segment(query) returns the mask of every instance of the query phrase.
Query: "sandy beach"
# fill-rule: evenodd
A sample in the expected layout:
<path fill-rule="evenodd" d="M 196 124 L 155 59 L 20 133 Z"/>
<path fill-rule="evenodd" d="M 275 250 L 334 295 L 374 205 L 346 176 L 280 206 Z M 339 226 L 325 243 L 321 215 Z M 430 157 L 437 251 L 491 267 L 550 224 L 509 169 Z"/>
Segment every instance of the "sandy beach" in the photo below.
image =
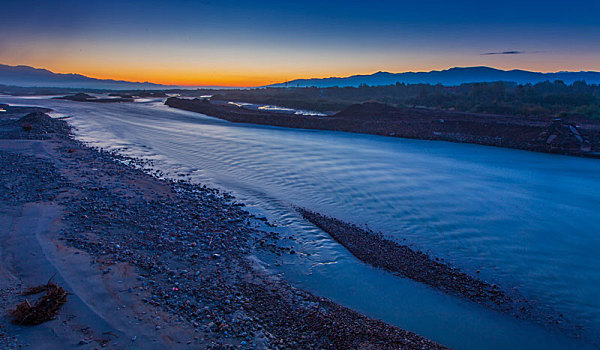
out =
<path fill-rule="evenodd" d="M 0 228 L 0 283 L 3 314 L 0 326 L 0 347 L 5 348 L 31 347 L 84 348 L 174 348 L 190 346 L 204 348 L 444 348 L 434 342 L 368 317 L 294 287 L 267 272 L 253 253 L 260 248 L 283 254 L 291 254 L 275 233 L 267 232 L 265 224 L 248 213 L 231 196 L 206 187 L 156 179 L 133 165 L 136 161 L 89 148 L 74 140 L 65 121 L 52 119 L 38 110 L 3 106 L 4 112 L 0 121 L 0 221 L 4 223 Z M 69 291 L 68 299 L 54 320 L 35 326 L 12 325 L 8 312 L 26 298 L 21 293 L 28 287 L 47 283 L 51 279 Z"/>

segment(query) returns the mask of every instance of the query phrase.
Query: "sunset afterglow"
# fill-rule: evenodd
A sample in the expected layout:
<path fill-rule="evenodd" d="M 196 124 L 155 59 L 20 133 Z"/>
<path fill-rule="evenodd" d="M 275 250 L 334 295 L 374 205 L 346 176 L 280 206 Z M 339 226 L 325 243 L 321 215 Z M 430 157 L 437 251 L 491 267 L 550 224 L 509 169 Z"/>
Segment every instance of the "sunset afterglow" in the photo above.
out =
<path fill-rule="evenodd" d="M 0 29 L 13 35 L 0 39 L 0 63 L 12 65 L 29 65 L 63 73 L 78 73 L 93 77 L 183 85 L 255 86 L 299 78 L 369 74 L 380 70 L 393 72 L 424 71 L 460 66 L 487 66 L 505 69 L 522 69 L 547 72 L 566 70 L 600 70 L 600 22 L 596 18 L 600 5 L 595 0 L 570 3 L 556 1 L 528 2 L 508 1 L 498 5 L 463 0 L 458 2 L 428 1 L 418 3 L 390 1 L 364 3 L 307 1 L 301 7 L 273 1 L 199 3 L 194 1 L 130 1 L 123 3 L 60 1 L 55 2 L 25 1 L 5 5 Z M 577 24 L 568 21 L 576 15 Z"/>

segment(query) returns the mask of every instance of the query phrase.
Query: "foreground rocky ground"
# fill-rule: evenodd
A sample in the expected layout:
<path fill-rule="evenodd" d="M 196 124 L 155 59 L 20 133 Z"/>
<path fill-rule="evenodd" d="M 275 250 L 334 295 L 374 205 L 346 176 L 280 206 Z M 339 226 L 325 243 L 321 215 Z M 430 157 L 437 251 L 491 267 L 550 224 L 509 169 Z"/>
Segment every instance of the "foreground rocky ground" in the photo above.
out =
<path fill-rule="evenodd" d="M 8 310 L 24 299 L 18 294 L 27 287 L 47 282 L 52 277 L 70 293 L 68 300 L 56 319 L 39 326 L 23 327 L 11 325 L 6 314 L 0 320 L 0 348 L 14 348 L 24 345 L 52 348 L 92 348 L 105 347 L 174 348 L 187 346 L 217 348 L 371 348 L 438 349 L 442 346 L 414 334 L 366 317 L 358 313 L 294 287 L 267 272 L 254 254 L 259 248 L 288 254 L 276 234 L 264 229 L 265 225 L 248 213 L 228 195 L 206 187 L 157 179 L 142 171 L 136 161 L 89 148 L 72 139 L 66 122 L 49 118 L 43 111 L 15 109 L 4 105 L 0 123 L 0 221 L 9 223 L 0 228 L 0 293 L 2 310 Z"/>

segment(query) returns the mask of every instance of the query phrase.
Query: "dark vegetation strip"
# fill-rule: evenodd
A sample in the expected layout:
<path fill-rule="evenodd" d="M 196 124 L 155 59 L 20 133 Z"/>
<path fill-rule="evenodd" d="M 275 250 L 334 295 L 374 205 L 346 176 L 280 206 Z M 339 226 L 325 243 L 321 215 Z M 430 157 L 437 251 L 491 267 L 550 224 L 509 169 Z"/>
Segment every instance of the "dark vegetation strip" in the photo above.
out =
<path fill-rule="evenodd" d="M 555 117 L 579 116 L 585 118 L 600 119 L 600 86 L 579 81 L 568 84 L 558 80 L 553 82 L 547 81 L 534 84 L 519 84 L 512 82 L 493 82 L 467 83 L 456 86 L 446 86 L 439 84 L 411 84 L 397 83 L 392 85 L 345 87 L 268 88 L 264 89 L 222 90 L 213 92 L 215 99 L 271 104 L 292 108 L 322 111 L 335 111 L 344 109 L 353 104 L 375 101 L 396 106 L 421 106 L 433 108 L 450 109 L 466 112 L 499 114 L 504 115 Z"/>
<path fill-rule="evenodd" d="M 143 90 L 121 90 L 112 92 L 111 96 L 126 98 L 136 97 L 164 97 L 168 94 L 190 97 L 213 95 L 214 99 L 262 104 L 271 104 L 290 108 L 329 112 L 340 111 L 354 104 L 374 101 L 398 107 L 420 106 L 430 108 L 452 110 L 473 113 L 484 113 L 504 115 L 543 117 L 547 119 L 573 117 L 600 119 L 600 85 L 577 81 L 569 84 L 556 80 L 540 82 L 535 84 L 520 84 L 508 81 L 465 83 L 459 85 L 425 84 L 421 83 L 409 84 L 399 82 L 389 85 L 364 85 L 353 87 L 273 87 L 249 89 L 171 89 L 147 91 Z M 50 95 L 73 94 L 78 92 L 105 93 L 109 90 L 5 86 L 0 84 L 3 93 L 15 95 Z"/>

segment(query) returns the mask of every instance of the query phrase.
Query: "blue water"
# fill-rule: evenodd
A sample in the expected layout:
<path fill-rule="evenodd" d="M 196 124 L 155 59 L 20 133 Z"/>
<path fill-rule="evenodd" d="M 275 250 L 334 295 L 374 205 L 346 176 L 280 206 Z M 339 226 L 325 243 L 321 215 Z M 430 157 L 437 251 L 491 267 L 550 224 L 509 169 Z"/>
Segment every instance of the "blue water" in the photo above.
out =
<path fill-rule="evenodd" d="M 584 327 L 583 336 L 597 340 L 600 327 L 600 161 L 473 145 L 403 139 L 335 132 L 300 130 L 230 123 L 198 114 L 170 109 L 159 102 L 100 104 L 50 100 L 45 98 L 28 99 L 1 97 L 0 102 L 47 106 L 72 117 L 70 122 L 78 128 L 78 138 L 97 146 L 124 150 L 128 154 L 155 160 L 158 167 L 174 173 L 186 173 L 190 179 L 230 190 L 253 210 L 264 213 L 295 239 L 289 242 L 301 253 L 283 258 L 262 257 L 266 268 L 300 286 L 371 316 L 381 319 L 458 349 L 581 348 L 584 344 L 553 330 L 507 316 L 441 293 L 420 284 L 382 272 L 358 261 L 321 231 L 299 217 L 291 206 L 299 205 L 383 232 L 393 238 L 443 258 L 470 273 L 480 269 L 483 278 L 509 289 L 515 288 L 526 297 Z"/>

